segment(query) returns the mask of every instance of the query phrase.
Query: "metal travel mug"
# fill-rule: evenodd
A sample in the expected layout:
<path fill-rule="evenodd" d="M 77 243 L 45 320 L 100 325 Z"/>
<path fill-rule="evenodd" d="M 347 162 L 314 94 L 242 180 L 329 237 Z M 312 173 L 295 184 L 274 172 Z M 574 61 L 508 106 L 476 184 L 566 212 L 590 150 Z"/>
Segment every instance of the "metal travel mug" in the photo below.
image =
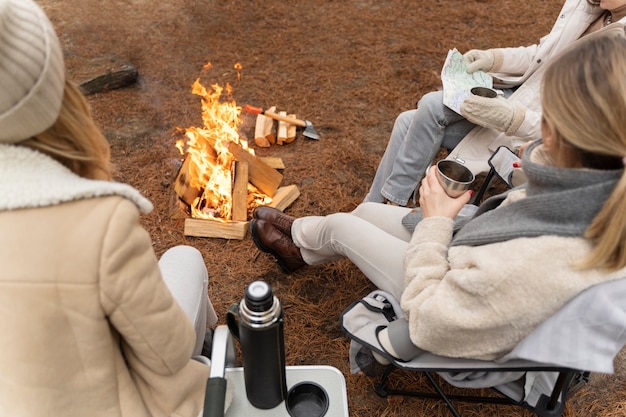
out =
<path fill-rule="evenodd" d="M 486 87 L 474 87 L 470 89 L 471 94 L 483 97 L 490 98 L 496 98 L 498 95 L 498 91 L 492 88 Z"/>
<path fill-rule="evenodd" d="M 262 409 L 270 409 L 276 407 L 286 398 L 287 390 L 285 371 L 285 360 L 283 314 L 281 305 L 277 297 L 273 295 L 271 286 L 263 281 L 254 281 L 246 288 L 243 299 L 238 303 L 232 305 L 227 314 L 227 324 L 234 337 L 239 341 L 241 350 L 246 394 L 249 402 L 255 407 Z"/>

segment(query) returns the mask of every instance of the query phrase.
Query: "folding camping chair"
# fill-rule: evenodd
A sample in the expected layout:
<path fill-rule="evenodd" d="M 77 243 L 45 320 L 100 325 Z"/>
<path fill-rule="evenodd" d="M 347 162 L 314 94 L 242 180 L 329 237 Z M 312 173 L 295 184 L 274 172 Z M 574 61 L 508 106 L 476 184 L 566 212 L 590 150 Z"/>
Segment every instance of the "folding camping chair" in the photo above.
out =
<path fill-rule="evenodd" d="M 507 187 L 511 188 L 525 182 L 526 178 L 522 170 L 513 168 L 513 162 L 520 162 L 520 157 L 506 146 L 499 146 L 488 160 L 488 164 L 490 168 L 481 186 L 472 199 L 472 203 L 478 205 L 486 192 L 495 179 L 502 181 Z"/>
<path fill-rule="evenodd" d="M 374 389 L 379 396 L 396 395 L 408 395 L 422 398 L 443 400 L 454 417 L 461 417 L 452 401 L 461 401 L 517 405 L 530 410 L 540 417 L 557 417 L 562 415 L 569 394 L 586 382 L 591 372 L 613 374 L 613 360 L 626 343 L 626 278 L 596 285 L 580 293 L 555 314 L 539 326 L 504 357 L 495 361 L 485 361 L 442 357 L 424 351 L 413 359 L 407 362 L 396 360 L 383 349 L 377 338 L 378 331 L 396 320 L 403 320 L 401 311 L 390 312 L 397 303 L 390 295 L 380 291 L 376 291 L 349 306 L 341 315 L 341 327 L 356 346 L 365 346 L 388 359 L 392 363 Z M 395 368 L 424 373 L 436 392 L 419 392 L 389 389 L 388 379 Z M 448 395 L 432 374 L 436 373 L 451 385 L 464 388 L 492 388 L 501 395 L 496 397 L 490 396 Z"/>

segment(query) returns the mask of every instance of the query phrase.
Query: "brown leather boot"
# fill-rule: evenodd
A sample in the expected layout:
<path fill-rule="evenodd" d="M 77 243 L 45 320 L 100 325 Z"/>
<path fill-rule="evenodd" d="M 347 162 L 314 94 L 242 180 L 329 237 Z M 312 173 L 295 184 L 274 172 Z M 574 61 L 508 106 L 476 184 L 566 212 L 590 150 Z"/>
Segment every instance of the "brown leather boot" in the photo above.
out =
<path fill-rule="evenodd" d="M 269 222 L 259 219 L 252 219 L 249 224 L 249 228 L 252 239 L 259 250 L 270 254 L 275 257 L 278 265 L 282 271 L 289 274 L 305 266 L 306 264 L 301 255 L 300 249 L 295 245 L 291 238 L 287 236 L 280 231 Z"/>
<path fill-rule="evenodd" d="M 286 235 L 291 238 L 291 228 L 295 218 L 284 214 L 283 212 L 275 208 L 267 206 L 259 206 L 254 209 L 252 213 L 252 218 L 263 220 L 270 223 L 282 233 Z"/>

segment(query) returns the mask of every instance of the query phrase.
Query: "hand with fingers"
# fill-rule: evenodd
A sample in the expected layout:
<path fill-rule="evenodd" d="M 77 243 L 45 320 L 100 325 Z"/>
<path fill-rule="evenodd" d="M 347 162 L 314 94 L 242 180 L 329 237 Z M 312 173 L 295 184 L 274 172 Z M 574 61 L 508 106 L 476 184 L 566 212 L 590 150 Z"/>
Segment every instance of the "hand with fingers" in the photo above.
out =
<path fill-rule="evenodd" d="M 474 49 L 467 52 L 463 55 L 464 59 L 468 62 L 467 72 L 471 74 L 479 70 L 487 72 L 492 70 L 494 65 L 495 59 L 494 53 L 490 50 L 478 50 Z"/>
<path fill-rule="evenodd" d="M 469 201 L 473 193 L 472 189 L 467 191 L 457 198 L 449 197 L 438 181 L 435 167 L 431 167 L 421 183 L 419 190 L 419 203 L 424 218 L 437 216 L 455 218 L 461 210 Z"/>

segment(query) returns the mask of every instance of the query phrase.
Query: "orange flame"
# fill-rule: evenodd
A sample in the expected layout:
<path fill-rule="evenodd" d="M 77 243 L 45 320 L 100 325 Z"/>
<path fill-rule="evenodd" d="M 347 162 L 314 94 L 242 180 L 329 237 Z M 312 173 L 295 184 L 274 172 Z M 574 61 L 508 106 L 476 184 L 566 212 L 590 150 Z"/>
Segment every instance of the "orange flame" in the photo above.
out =
<path fill-rule="evenodd" d="M 186 141 L 180 140 L 175 145 L 183 156 L 187 151 L 188 157 L 188 175 L 191 187 L 203 190 L 201 194 L 191 206 L 191 213 L 193 217 L 206 219 L 230 220 L 232 216 L 232 189 L 233 157 L 228 150 L 228 142 L 233 142 L 252 153 L 248 146 L 247 141 L 240 139 L 238 131 L 242 109 L 233 101 L 219 102 L 224 88 L 217 84 L 211 85 L 212 91 L 207 90 L 197 78 L 192 87 L 192 93 L 201 97 L 203 128 L 193 127 L 184 129 Z M 248 207 L 271 203 L 271 198 L 261 193 L 252 185 L 248 183 Z M 229 97 L 232 92 L 232 87 L 227 83 L 225 89 Z M 236 64 L 239 80 L 241 64 Z M 211 69 L 211 64 L 207 63 L 203 69 Z"/>

